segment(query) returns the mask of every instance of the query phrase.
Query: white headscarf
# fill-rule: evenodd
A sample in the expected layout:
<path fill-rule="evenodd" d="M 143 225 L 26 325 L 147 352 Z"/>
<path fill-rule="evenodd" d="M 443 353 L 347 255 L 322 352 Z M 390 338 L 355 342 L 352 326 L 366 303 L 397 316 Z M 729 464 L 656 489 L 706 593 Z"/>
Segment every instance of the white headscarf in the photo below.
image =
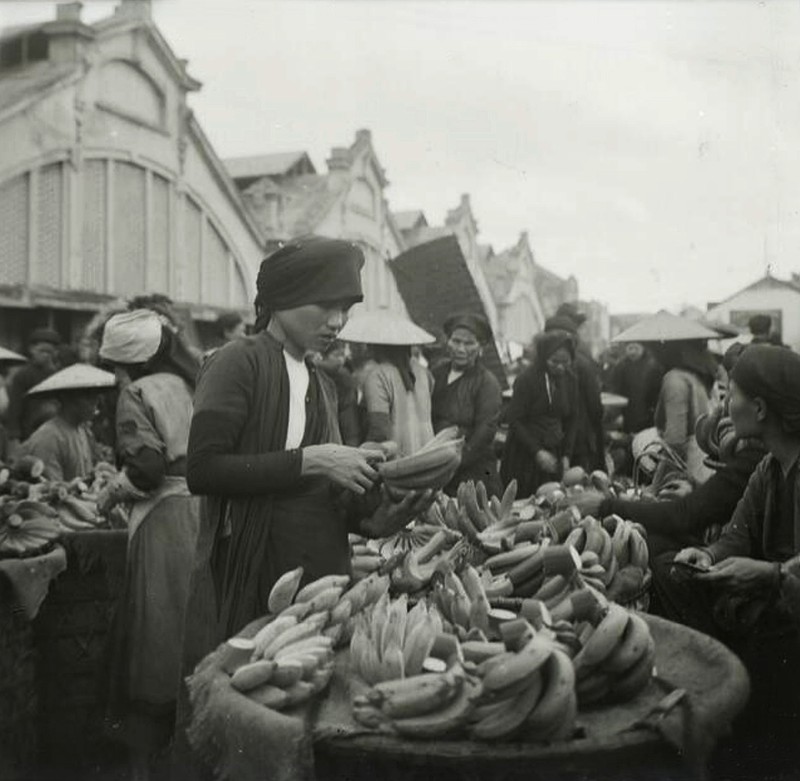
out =
<path fill-rule="evenodd" d="M 140 309 L 121 313 L 111 317 L 104 326 L 102 343 L 99 352 L 100 358 L 116 363 L 127 364 L 139 364 L 144 363 L 156 355 L 162 340 L 162 321 L 158 314 L 148 309 Z"/>

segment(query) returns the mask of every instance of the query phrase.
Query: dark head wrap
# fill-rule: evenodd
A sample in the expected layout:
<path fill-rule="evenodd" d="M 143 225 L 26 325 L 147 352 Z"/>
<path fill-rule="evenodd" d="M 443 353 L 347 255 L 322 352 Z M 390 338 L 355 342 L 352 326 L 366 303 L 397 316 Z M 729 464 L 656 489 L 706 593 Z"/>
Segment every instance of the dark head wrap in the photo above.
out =
<path fill-rule="evenodd" d="M 255 301 L 256 315 L 255 331 L 261 331 L 266 327 L 273 312 L 288 310 L 305 305 L 336 301 L 349 301 L 352 305 L 363 300 L 360 271 L 364 263 L 364 254 L 355 244 L 341 240 L 313 236 L 295 240 L 283 246 L 262 262 L 257 279 L 257 293 Z"/>
<path fill-rule="evenodd" d="M 575 336 L 577 333 L 578 324 L 573 319 L 566 315 L 562 314 L 558 314 L 547 319 L 545 323 L 545 332 L 558 331 L 565 331 Z"/>
<path fill-rule="evenodd" d="M 552 330 L 547 330 L 537 336 L 535 342 L 536 354 L 544 362 L 561 347 L 565 347 L 573 358 L 575 354 L 575 340 L 573 334 L 563 329 L 554 329 Z"/>
<path fill-rule="evenodd" d="M 61 343 L 60 335 L 54 330 L 47 328 L 38 328 L 31 332 L 28 338 L 28 345 L 31 346 L 38 343 L 48 343 L 58 347 Z"/>
<path fill-rule="evenodd" d="M 723 357 L 723 366 L 728 373 L 730 375 L 738 360 L 747 345 L 742 343 L 736 342 L 727 349 Z"/>
<path fill-rule="evenodd" d="M 556 317 L 565 317 L 571 320 L 574 324 L 576 328 L 583 324 L 587 319 L 586 315 L 578 310 L 576 302 L 565 302 L 558 307 L 555 314 Z"/>
<path fill-rule="evenodd" d="M 749 346 L 741 355 L 733 370 L 732 379 L 743 392 L 751 398 L 759 397 L 764 400 L 770 412 L 781 418 L 783 428 L 787 433 L 800 434 L 800 355 L 781 347 L 760 344 Z"/>
<path fill-rule="evenodd" d="M 446 335 L 450 337 L 455 329 L 459 328 L 463 328 L 471 332 L 481 344 L 485 344 L 491 340 L 492 336 L 491 328 L 486 318 L 479 314 L 467 313 L 460 313 L 452 316 L 446 320 L 443 327 Z"/>

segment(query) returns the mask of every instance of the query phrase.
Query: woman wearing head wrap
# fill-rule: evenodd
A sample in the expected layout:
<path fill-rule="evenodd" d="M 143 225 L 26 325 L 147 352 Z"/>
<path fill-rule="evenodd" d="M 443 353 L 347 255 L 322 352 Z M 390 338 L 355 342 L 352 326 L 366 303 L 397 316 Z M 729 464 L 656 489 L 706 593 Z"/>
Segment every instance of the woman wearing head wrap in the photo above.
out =
<path fill-rule="evenodd" d="M 192 410 L 192 395 L 197 365 L 171 327 L 164 324 L 161 316 L 146 308 L 113 315 L 104 326 L 99 357 L 115 367 L 121 386 L 116 411 L 116 449 L 121 474 L 101 492 L 97 505 L 106 513 L 119 503 L 129 504 L 129 539 L 125 586 L 116 623 L 111 675 L 110 718 L 119 732 L 133 747 L 135 760 L 140 769 L 146 765 L 148 756 L 166 744 L 172 732 L 180 666 L 181 634 L 199 518 L 199 500 L 190 495 L 185 481 L 187 448 Z"/>
<path fill-rule="evenodd" d="M 501 466 L 501 476 L 505 485 L 513 479 L 518 480 L 518 496 L 529 496 L 544 482 L 559 479 L 570 457 L 574 434 L 574 422 L 577 388 L 572 369 L 575 353 L 574 336 L 565 330 L 553 330 L 539 335 L 535 341 L 536 355 L 533 364 L 522 372 L 514 383 L 513 395 L 507 413 L 509 431 Z"/>
<path fill-rule="evenodd" d="M 341 445 L 334 383 L 308 359 L 333 344 L 351 306 L 362 299 L 360 274 L 364 254 L 350 242 L 312 237 L 287 244 L 263 262 L 257 280 L 256 333 L 228 343 L 210 357 L 202 369 L 197 388 L 189 448 L 188 479 L 191 490 L 205 496 L 184 645 L 184 660 L 189 670 L 221 641 L 243 628 L 247 623 L 266 614 L 269 593 L 276 580 L 287 571 L 302 565 L 304 583 L 324 575 L 350 572 L 348 530 L 379 536 L 402 526 L 431 496 L 411 494 L 396 506 L 384 495 L 370 491 L 378 475 L 359 449 Z M 367 495 L 373 515 L 346 508 L 354 495 Z"/>
<path fill-rule="evenodd" d="M 705 569 L 688 583 L 676 574 L 670 579 L 662 579 L 659 595 L 668 616 L 725 640 L 737 651 L 750 670 L 754 696 L 751 701 L 763 715 L 768 714 L 771 733 L 779 725 L 778 716 L 787 705 L 791 714 L 792 748 L 796 747 L 796 718 L 800 677 L 793 661 L 797 652 L 798 631 L 781 597 L 781 587 L 800 548 L 800 356 L 784 348 L 756 344 L 745 349 L 732 371 L 729 393 L 730 413 L 738 437 L 759 437 L 769 452 L 756 468 L 737 507 L 718 540 L 704 548 L 693 547 L 682 550 L 674 559 Z M 780 750 L 788 749 L 791 743 L 784 743 Z"/>
<path fill-rule="evenodd" d="M 465 438 L 465 443 L 460 467 L 446 491 L 454 494 L 460 483 L 469 479 L 483 481 L 489 493 L 499 495 L 501 490 L 493 444 L 497 429 L 502 401 L 501 388 L 495 376 L 482 365 L 480 359 L 483 348 L 493 336 L 487 320 L 480 315 L 463 314 L 450 317 L 444 324 L 449 360 L 433 370 L 434 386 L 432 408 L 433 425 L 435 433 L 454 424 Z"/>

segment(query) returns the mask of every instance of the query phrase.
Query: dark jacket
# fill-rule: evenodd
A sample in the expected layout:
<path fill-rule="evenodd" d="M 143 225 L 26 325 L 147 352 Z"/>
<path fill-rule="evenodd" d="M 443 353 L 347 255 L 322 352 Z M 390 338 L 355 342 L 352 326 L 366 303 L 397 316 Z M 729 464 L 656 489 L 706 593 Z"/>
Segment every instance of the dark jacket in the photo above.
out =
<path fill-rule="evenodd" d="M 18 370 L 12 377 L 8 387 L 9 406 L 6 415 L 6 428 L 9 439 L 25 440 L 44 422 L 55 414 L 58 410 L 57 403 L 46 395 L 36 398 L 26 396 L 29 390 L 49 377 L 54 371 L 44 369 L 34 363 L 29 363 Z"/>
<path fill-rule="evenodd" d="M 557 457 L 571 456 L 574 442 L 577 388 L 577 381 L 572 373 L 563 374 L 556 380 L 551 381 L 551 398 L 548 397 L 543 360 L 538 360 L 519 375 L 514 384 L 513 395 L 506 415 L 509 425 L 508 435 L 501 466 L 501 475 L 504 485 L 514 479 L 518 480 L 518 495 L 522 498 L 533 493 L 540 484 L 560 476 L 560 470 L 555 475 L 541 471 L 535 461 L 535 455 L 541 449 L 547 450 Z"/>
<path fill-rule="evenodd" d="M 779 527 L 783 524 L 793 524 L 795 554 L 800 552 L 800 470 L 796 471 L 796 479 L 794 491 L 794 510 L 792 518 L 782 518 L 776 501 L 777 489 L 781 476 L 781 465 L 772 454 L 767 454 L 754 471 L 729 523 L 718 540 L 710 545 L 708 549 L 715 562 L 734 556 L 741 556 L 776 562 L 782 558 L 776 550 L 779 534 Z"/>
<path fill-rule="evenodd" d="M 462 376 L 449 385 L 447 381 L 451 366 L 449 362 L 438 367 L 433 371 L 434 385 L 432 400 L 432 420 L 435 433 L 455 424 L 465 438 L 461 467 L 449 486 L 454 489 L 464 480 L 483 480 L 490 494 L 499 492 L 497 461 L 494 452 L 493 445 L 502 403 L 502 394 L 500 386 L 495 376 L 479 363 L 464 372 Z"/>
<path fill-rule="evenodd" d="M 577 381 L 577 399 L 575 411 L 575 435 L 571 458 L 573 465 L 579 465 L 590 471 L 605 468 L 603 421 L 603 410 L 601 394 L 601 377 L 600 368 L 589 354 L 579 346 L 576 351 L 575 360 L 575 374 Z"/>
<path fill-rule="evenodd" d="M 623 411 L 623 428 L 626 433 L 635 433 L 654 425 L 654 415 L 664 370 L 646 351 L 639 360 L 633 361 L 625 358 L 614 367 L 609 386 L 611 391 L 627 398 L 629 402 Z"/>

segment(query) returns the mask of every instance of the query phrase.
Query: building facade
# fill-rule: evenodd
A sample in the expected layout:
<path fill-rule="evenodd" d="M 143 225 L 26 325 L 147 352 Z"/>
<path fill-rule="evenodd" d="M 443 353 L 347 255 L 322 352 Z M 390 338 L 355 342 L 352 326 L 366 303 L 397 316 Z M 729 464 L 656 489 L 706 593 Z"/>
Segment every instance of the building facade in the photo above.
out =
<path fill-rule="evenodd" d="M 236 158 L 225 162 L 253 218 L 266 237 L 269 247 L 276 247 L 280 242 L 311 233 L 353 241 L 363 249 L 366 260 L 362 275 L 365 298 L 362 306 L 368 310 L 389 309 L 405 315 L 407 311 L 392 274 L 389 264 L 406 246 L 387 204 L 385 191 L 389 183 L 378 159 L 368 130 L 359 130 L 351 147 L 334 147 L 327 161 L 327 173 L 319 174 L 304 152 Z"/>
<path fill-rule="evenodd" d="M 93 313 L 112 302 L 141 293 L 163 293 L 189 309 L 193 318 L 211 320 L 221 308 L 250 311 L 256 270 L 262 253 L 262 237 L 244 208 L 237 191 L 186 103 L 188 94 L 200 88 L 154 26 L 147 1 L 123 0 L 112 17 L 89 26 L 80 20 L 80 3 L 58 6 L 56 21 L 6 33 L 0 41 L 0 143 L 5 150 L 0 165 L 0 329 L 7 343 L 20 347 L 26 328 L 45 323 L 59 327 L 64 338 L 72 338 Z"/>

